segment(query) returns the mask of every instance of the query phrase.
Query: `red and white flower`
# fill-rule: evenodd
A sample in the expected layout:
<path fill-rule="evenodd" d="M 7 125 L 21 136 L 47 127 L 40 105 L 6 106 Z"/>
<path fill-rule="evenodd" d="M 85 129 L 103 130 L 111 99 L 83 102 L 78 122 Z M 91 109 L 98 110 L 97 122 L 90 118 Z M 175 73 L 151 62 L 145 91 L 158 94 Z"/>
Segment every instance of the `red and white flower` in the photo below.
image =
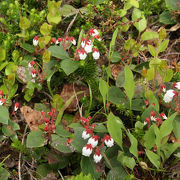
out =
<path fill-rule="evenodd" d="M 92 130 L 87 128 L 87 129 L 83 131 L 82 136 L 83 139 L 88 139 L 92 133 Z"/>
<path fill-rule="evenodd" d="M 162 85 L 161 83 L 160 88 L 163 92 L 166 92 L 166 86 L 163 84 Z"/>
<path fill-rule="evenodd" d="M 92 145 L 90 144 L 88 144 L 84 146 L 82 150 L 82 155 L 89 157 L 91 155 L 92 151 Z"/>
<path fill-rule="evenodd" d="M 94 37 L 98 35 L 99 35 L 99 33 L 97 29 L 90 29 L 89 32 L 90 35 Z"/>
<path fill-rule="evenodd" d="M 14 111 L 17 111 L 19 109 L 20 105 L 18 102 L 16 102 L 14 107 Z"/>
<path fill-rule="evenodd" d="M 99 137 L 100 136 L 94 135 L 88 140 L 88 144 L 91 144 L 93 148 L 97 146 Z"/>
<path fill-rule="evenodd" d="M 56 45 L 61 43 L 63 40 L 63 38 L 58 38 L 56 41 Z"/>
<path fill-rule="evenodd" d="M 105 141 L 104 141 L 107 147 L 112 147 L 114 144 L 114 140 L 110 137 L 112 136 L 107 135 L 103 138 L 105 138 Z"/>
<path fill-rule="evenodd" d="M 150 117 L 151 121 L 156 121 L 155 115 L 156 115 L 154 111 L 153 110 L 150 114 Z"/>
<path fill-rule="evenodd" d="M 91 53 L 92 51 L 93 44 L 91 40 L 90 39 L 86 41 L 86 45 L 85 45 L 84 49 L 87 53 Z"/>
<path fill-rule="evenodd" d="M 84 38 L 82 38 L 81 43 L 81 47 L 84 48 L 86 44 L 86 39 Z"/>
<path fill-rule="evenodd" d="M 99 49 L 93 48 L 92 52 L 93 50 L 93 57 L 95 60 L 99 59 L 100 55 L 100 54 L 98 50 Z"/>
<path fill-rule="evenodd" d="M 28 67 L 31 68 L 35 65 L 35 61 L 31 61 L 30 63 L 29 61 Z"/>
<path fill-rule="evenodd" d="M 102 158 L 102 156 L 98 147 L 95 151 L 93 158 L 95 162 L 96 163 L 100 162 Z"/>
<path fill-rule="evenodd" d="M 167 116 L 163 113 L 161 113 L 160 115 L 165 121 L 167 118 Z"/>
<path fill-rule="evenodd" d="M 165 103 L 168 103 L 172 101 L 174 96 L 177 96 L 178 95 L 177 92 L 172 89 L 171 89 L 169 90 L 168 90 L 164 96 L 164 98 L 163 99 Z"/>
<path fill-rule="evenodd" d="M 2 98 L 0 100 L 0 105 L 3 105 L 6 101 L 6 99 Z"/>
<path fill-rule="evenodd" d="M 38 45 L 38 38 L 39 40 L 38 36 L 35 36 L 33 40 L 33 45 L 36 46 Z"/>
<path fill-rule="evenodd" d="M 3 95 L 4 94 L 2 90 L 0 90 L 0 99 Z"/>
<path fill-rule="evenodd" d="M 95 35 L 97 36 L 93 36 L 99 41 L 101 41 L 101 39 L 99 35 Z"/>
<path fill-rule="evenodd" d="M 34 68 L 31 72 L 32 77 L 35 78 L 37 74 L 37 72 Z"/>
<path fill-rule="evenodd" d="M 70 37 L 70 41 L 71 41 L 73 45 L 76 45 L 76 41 L 74 37 Z"/>
<path fill-rule="evenodd" d="M 177 82 L 173 83 L 173 89 L 174 87 L 177 88 L 179 91 L 180 89 L 180 82 Z"/>
<path fill-rule="evenodd" d="M 147 117 L 144 122 L 144 125 L 147 125 L 150 121 L 151 120 Z"/>
<path fill-rule="evenodd" d="M 51 44 L 56 44 L 56 38 L 52 38 L 51 40 Z"/>
<path fill-rule="evenodd" d="M 81 60 L 85 60 L 87 56 L 87 54 L 84 49 L 81 49 L 79 53 L 79 57 Z"/>

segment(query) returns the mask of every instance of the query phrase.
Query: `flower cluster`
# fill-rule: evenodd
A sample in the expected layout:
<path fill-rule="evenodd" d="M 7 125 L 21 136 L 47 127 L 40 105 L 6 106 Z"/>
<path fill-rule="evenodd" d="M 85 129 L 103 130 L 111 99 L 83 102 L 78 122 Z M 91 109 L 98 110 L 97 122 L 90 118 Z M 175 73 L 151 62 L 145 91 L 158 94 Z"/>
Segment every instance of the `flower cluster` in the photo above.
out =
<path fill-rule="evenodd" d="M 52 108 L 50 112 L 47 113 L 49 117 L 47 117 L 45 116 L 45 112 L 44 111 L 40 112 L 42 113 L 45 124 L 45 126 L 44 130 L 47 134 L 51 134 L 54 133 L 54 132 L 56 128 L 55 124 L 56 118 L 56 109 Z"/>
<path fill-rule="evenodd" d="M 4 97 L 4 93 L 1 89 L 0 91 L 0 105 L 5 105 L 6 103 L 6 99 Z"/>
<path fill-rule="evenodd" d="M 50 42 L 50 44 L 58 45 L 62 45 L 64 48 L 65 50 L 69 45 L 71 43 L 74 45 L 76 45 L 76 41 L 74 37 L 65 36 L 67 37 L 63 38 L 60 37 L 56 39 L 57 38 L 52 38 Z M 33 45 L 36 46 L 38 45 L 39 41 L 39 37 L 37 36 L 36 35 L 33 39 Z"/>
<path fill-rule="evenodd" d="M 90 117 L 87 118 L 81 117 L 81 121 L 85 129 L 82 133 L 82 138 L 84 139 L 88 139 L 88 140 L 87 144 L 83 147 L 82 151 L 82 155 L 89 157 L 92 153 L 94 150 L 94 154 L 93 158 L 95 162 L 96 163 L 100 162 L 102 158 L 102 156 L 100 150 L 104 145 L 104 144 L 108 147 L 112 147 L 114 145 L 114 141 L 111 137 L 110 135 L 105 135 L 104 138 L 100 139 L 102 140 L 100 142 L 99 139 L 100 137 L 94 134 L 93 131 L 95 127 L 95 126 L 93 123 L 90 128 L 89 124 L 89 120 L 92 118 Z M 101 142 L 100 146 L 98 146 L 98 143 Z"/>
<path fill-rule="evenodd" d="M 100 54 L 97 48 L 93 47 L 93 43 L 94 39 L 98 39 L 96 40 L 101 41 L 99 34 L 99 32 L 95 29 L 90 29 L 87 36 L 85 37 L 87 38 L 82 38 L 81 40 L 81 44 L 79 49 L 76 50 L 76 54 L 77 54 L 80 60 L 85 60 L 87 56 L 87 54 L 92 52 L 92 55 L 95 60 L 99 59 L 100 55 Z"/>
<path fill-rule="evenodd" d="M 152 110 L 149 117 L 146 117 L 145 122 L 144 120 L 144 125 L 148 125 L 149 128 L 151 123 L 151 122 L 155 122 L 157 126 L 161 125 L 164 119 L 165 121 L 167 118 L 167 116 L 163 113 L 162 113 L 158 116 L 155 115 L 157 114 L 153 111 Z"/>

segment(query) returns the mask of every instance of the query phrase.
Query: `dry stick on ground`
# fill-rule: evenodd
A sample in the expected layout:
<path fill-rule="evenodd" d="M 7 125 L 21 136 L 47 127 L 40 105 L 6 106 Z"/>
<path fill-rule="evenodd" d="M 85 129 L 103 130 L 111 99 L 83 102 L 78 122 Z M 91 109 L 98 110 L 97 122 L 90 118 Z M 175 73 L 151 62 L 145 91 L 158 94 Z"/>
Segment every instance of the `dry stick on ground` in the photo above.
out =
<path fill-rule="evenodd" d="M 59 169 L 58 171 L 59 175 L 60 175 L 62 180 L 64 180 L 63 176 L 60 171 Z"/>
<path fill-rule="evenodd" d="M 21 178 L 21 158 L 22 154 L 20 151 L 19 156 L 18 168 L 18 172 L 19 180 L 23 180 Z M 23 136 L 21 143 L 22 145 L 24 142 L 24 141 L 27 129 L 28 125 L 26 125 Z"/>
<path fill-rule="evenodd" d="M 79 11 L 78 9 L 74 17 L 68 27 L 65 33 L 65 36 L 67 36 L 69 31 L 71 28 L 76 18 L 79 13 Z"/>

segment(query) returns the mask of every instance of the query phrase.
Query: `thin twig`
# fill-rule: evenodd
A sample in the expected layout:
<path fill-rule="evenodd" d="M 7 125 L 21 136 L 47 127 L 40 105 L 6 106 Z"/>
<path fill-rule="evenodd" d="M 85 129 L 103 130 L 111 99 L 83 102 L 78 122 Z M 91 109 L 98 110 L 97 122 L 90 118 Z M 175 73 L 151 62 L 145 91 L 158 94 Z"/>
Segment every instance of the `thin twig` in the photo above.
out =
<path fill-rule="evenodd" d="M 19 180 L 22 180 L 21 175 L 21 158 L 22 154 L 20 151 L 19 156 L 18 168 L 18 172 Z M 24 142 L 24 141 L 27 129 L 28 126 L 26 125 L 23 136 L 21 143 L 22 145 Z"/>
<path fill-rule="evenodd" d="M 73 24 L 76 18 L 79 13 L 79 11 L 78 9 L 74 17 L 68 27 L 65 33 L 65 37 L 67 35 Z"/>
<path fill-rule="evenodd" d="M 60 175 L 62 180 L 64 180 L 64 179 L 59 169 L 58 171 L 59 175 Z"/>

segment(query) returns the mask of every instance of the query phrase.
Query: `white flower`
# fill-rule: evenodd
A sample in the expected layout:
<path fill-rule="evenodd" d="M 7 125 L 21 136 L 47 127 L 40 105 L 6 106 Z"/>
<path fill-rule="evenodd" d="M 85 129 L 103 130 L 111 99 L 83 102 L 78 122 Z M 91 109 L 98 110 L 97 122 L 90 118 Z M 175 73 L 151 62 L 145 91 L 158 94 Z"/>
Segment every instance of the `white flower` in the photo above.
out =
<path fill-rule="evenodd" d="M 93 52 L 92 51 L 93 44 L 91 40 L 90 39 L 86 41 L 85 48 L 84 48 L 87 53 Z"/>
<path fill-rule="evenodd" d="M 167 118 L 167 116 L 163 113 L 161 113 L 160 115 L 165 121 Z"/>
<path fill-rule="evenodd" d="M 15 111 L 17 111 L 19 107 L 19 103 L 17 103 L 19 102 L 15 103 L 14 110 Z"/>
<path fill-rule="evenodd" d="M 89 32 L 89 34 L 93 36 L 94 37 L 98 35 L 99 35 L 99 34 L 98 30 L 94 29 L 90 29 Z"/>
<path fill-rule="evenodd" d="M 104 141 L 107 147 L 112 147 L 114 144 L 114 140 L 108 135 L 105 136 L 105 141 Z"/>
<path fill-rule="evenodd" d="M 56 41 L 56 45 L 61 44 L 59 43 L 63 41 L 63 38 L 58 38 Z"/>
<path fill-rule="evenodd" d="M 174 96 L 178 93 L 172 89 L 171 89 L 169 90 L 168 90 L 164 96 L 163 101 L 164 99 L 165 103 L 168 103 L 172 101 Z"/>
<path fill-rule="evenodd" d="M 144 122 L 144 126 L 148 124 L 150 121 L 149 117 L 147 117 Z"/>
<path fill-rule="evenodd" d="M 165 94 L 166 91 L 166 86 L 163 84 L 162 83 L 160 87 Z"/>
<path fill-rule="evenodd" d="M 96 163 L 100 162 L 102 158 L 102 156 L 98 147 L 95 151 L 95 153 L 93 157 L 93 158 L 95 162 Z"/>
<path fill-rule="evenodd" d="M 88 139 L 92 133 L 92 130 L 91 129 L 87 129 L 83 131 L 82 136 L 83 139 Z"/>
<path fill-rule="evenodd" d="M 35 78 L 37 73 L 35 69 L 33 69 L 31 74 L 33 78 Z"/>
<path fill-rule="evenodd" d="M 79 54 L 79 58 L 82 60 L 86 59 L 87 55 L 84 49 L 80 50 Z"/>
<path fill-rule="evenodd" d="M 39 40 L 38 36 L 35 36 L 33 40 L 33 45 L 36 46 L 38 45 L 38 38 Z"/>
<path fill-rule="evenodd" d="M 83 147 L 82 151 L 82 155 L 89 157 L 91 155 L 92 151 L 92 145 L 91 144 L 87 144 L 87 145 Z"/>
<path fill-rule="evenodd" d="M 96 35 L 95 38 L 99 41 L 101 41 L 101 39 L 99 35 Z"/>
<path fill-rule="evenodd" d="M 99 59 L 100 55 L 100 54 L 98 50 L 99 49 L 93 48 L 93 57 L 95 60 Z"/>
<path fill-rule="evenodd" d="M 175 82 L 177 83 L 173 83 L 173 87 L 178 88 L 176 89 L 180 90 L 180 82 Z"/>
<path fill-rule="evenodd" d="M 86 39 L 84 38 L 82 38 L 81 43 L 81 47 L 84 48 L 86 43 Z"/>
<path fill-rule="evenodd" d="M 91 144 L 93 148 L 97 146 L 98 142 L 99 136 L 95 136 L 91 137 L 88 141 L 88 144 Z"/>
<path fill-rule="evenodd" d="M 73 45 L 76 45 L 76 39 L 75 41 L 74 37 L 70 37 L 70 39 Z"/>
<path fill-rule="evenodd" d="M 31 68 L 35 65 L 35 61 L 31 61 L 30 63 L 29 61 L 28 67 Z"/>

